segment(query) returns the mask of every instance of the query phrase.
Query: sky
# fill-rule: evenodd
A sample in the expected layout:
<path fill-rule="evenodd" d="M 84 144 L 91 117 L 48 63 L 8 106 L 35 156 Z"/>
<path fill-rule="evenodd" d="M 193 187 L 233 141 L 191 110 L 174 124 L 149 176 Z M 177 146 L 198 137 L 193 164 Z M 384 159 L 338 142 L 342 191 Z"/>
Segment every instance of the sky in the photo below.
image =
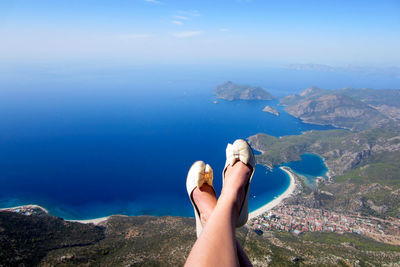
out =
<path fill-rule="evenodd" d="M 400 0 L 378 0 L 374 1 L 342 0 L 220 0 L 184 1 L 168 0 L 1 0 L 0 5 L 0 61 L 7 62 L 46 60 L 52 61 L 79 60 L 111 60 L 123 62 L 154 63 L 194 63 L 198 62 L 257 63 L 310 63 L 334 65 L 375 65 L 400 66 Z"/>

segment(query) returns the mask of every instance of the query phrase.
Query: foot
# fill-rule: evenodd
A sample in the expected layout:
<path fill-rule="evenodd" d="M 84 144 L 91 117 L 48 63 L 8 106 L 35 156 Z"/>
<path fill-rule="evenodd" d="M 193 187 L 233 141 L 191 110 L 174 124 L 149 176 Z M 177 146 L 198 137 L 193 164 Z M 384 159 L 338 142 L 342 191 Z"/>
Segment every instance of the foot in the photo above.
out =
<path fill-rule="evenodd" d="M 234 204 L 234 208 L 235 218 L 238 217 L 243 204 L 246 193 L 246 188 L 248 185 L 250 177 L 252 172 L 252 168 L 240 161 L 237 161 L 233 166 L 231 165 L 228 166 L 225 172 L 224 179 L 224 183 L 221 195 L 223 194 L 226 196 L 231 197 Z"/>
<path fill-rule="evenodd" d="M 195 203 L 197 207 L 200 214 L 200 218 L 202 226 L 204 227 L 211 214 L 215 207 L 217 203 L 217 199 L 213 187 L 207 184 L 203 184 L 200 188 L 196 187 L 193 191 L 192 194 L 193 200 Z"/>

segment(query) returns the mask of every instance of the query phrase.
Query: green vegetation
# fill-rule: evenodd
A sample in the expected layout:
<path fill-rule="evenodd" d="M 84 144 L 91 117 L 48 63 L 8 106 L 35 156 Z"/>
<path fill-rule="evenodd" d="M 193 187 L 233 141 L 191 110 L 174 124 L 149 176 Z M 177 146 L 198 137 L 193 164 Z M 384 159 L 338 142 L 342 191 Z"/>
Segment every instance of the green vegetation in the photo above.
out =
<path fill-rule="evenodd" d="M 349 183 L 361 185 L 361 184 L 374 183 L 390 186 L 396 189 L 400 188 L 400 166 L 395 163 L 383 162 L 379 162 L 375 163 L 372 163 L 348 172 L 344 175 L 339 176 L 335 178 L 335 182 L 340 183 Z M 400 153 L 396 153 L 397 155 Z"/>
<path fill-rule="evenodd" d="M 277 254 L 280 256 L 285 255 L 287 258 L 287 252 L 283 248 L 290 250 L 291 259 L 295 258 L 299 260 L 297 263 L 302 266 L 352 266 L 356 265 L 367 266 L 375 266 L 384 264 L 398 262 L 398 256 L 400 252 L 400 247 L 380 243 L 368 238 L 355 234 L 342 234 L 322 232 L 314 232 L 306 233 L 296 236 L 289 233 L 276 231 L 273 235 L 274 238 L 269 240 L 279 240 L 281 251 Z"/>
<path fill-rule="evenodd" d="M 400 246 L 395 246 L 382 243 L 376 241 L 372 239 L 356 234 L 338 234 L 326 232 L 309 232 L 301 235 L 299 238 L 304 241 L 311 241 L 315 243 L 318 243 L 332 245 L 340 245 L 344 243 L 347 245 L 362 251 L 384 251 L 389 252 L 391 251 L 400 252 Z"/>
<path fill-rule="evenodd" d="M 98 226 L 67 222 L 55 217 L 34 215 L 27 216 L 9 212 L 0 212 L 0 265 L 7 266 L 15 266 L 19 265 L 32 266 L 36 265 L 47 266 L 163 266 L 182 266 L 195 240 L 195 223 L 193 218 L 141 216 L 136 217 L 120 216 L 113 216 L 100 227 Z M 344 263 L 351 264 L 362 262 L 368 265 L 375 265 L 395 263 L 400 257 L 400 247 L 382 244 L 358 235 L 341 235 L 333 233 L 308 233 L 297 236 L 287 232 L 266 232 L 262 235 L 257 234 L 248 228 L 244 227 L 237 230 L 237 238 L 255 266 L 339 266 Z"/>
<path fill-rule="evenodd" d="M 249 138 L 250 143 L 255 149 L 263 151 L 262 155 L 257 155 L 257 161 L 270 167 L 294 160 L 299 160 L 301 155 L 308 152 L 315 153 L 323 157 L 333 179 L 335 183 L 321 184 L 319 189 L 332 193 L 334 197 L 327 198 L 326 195 L 316 192 L 312 194 L 313 202 L 298 200 L 300 203 L 304 202 L 308 205 L 316 205 L 321 208 L 326 208 L 341 212 L 360 212 L 366 215 L 382 217 L 390 216 L 400 218 L 400 211 L 400 168 L 399 162 L 400 154 L 400 127 L 387 126 L 359 132 L 352 132 L 345 130 L 313 131 L 306 132 L 300 135 L 286 136 L 278 138 L 264 134 L 258 134 Z"/>
<path fill-rule="evenodd" d="M 367 88 L 363 89 L 347 88 L 339 90 L 335 90 L 335 92 L 343 94 L 360 100 L 368 104 L 376 106 L 383 104 L 396 107 L 400 107 L 400 90 L 396 90 L 386 89 L 376 90 Z"/>
<path fill-rule="evenodd" d="M 400 127 L 382 127 L 355 133 L 345 130 L 311 131 L 298 135 L 285 136 L 278 138 L 261 133 L 248 138 L 253 148 L 263 152 L 262 155 L 257 155 L 258 162 L 271 167 L 290 161 L 299 160 L 301 155 L 308 152 L 318 154 L 324 158 L 329 168 L 335 174 L 341 174 L 362 164 L 367 162 L 370 157 L 377 157 L 382 153 L 386 151 L 397 151 L 397 146 L 400 142 Z M 375 152 L 377 149 L 381 150 Z"/>
<path fill-rule="evenodd" d="M 301 155 L 307 152 L 321 154 L 320 152 L 327 150 L 331 150 L 335 147 L 340 147 L 344 138 L 352 134 L 348 131 L 344 130 L 332 130 L 328 131 L 311 131 L 298 135 L 285 136 L 280 138 L 278 138 L 261 133 L 254 136 L 249 137 L 249 140 L 252 146 L 256 149 L 263 152 L 262 155 L 257 155 L 258 162 L 265 164 L 271 167 L 287 162 L 299 160 Z"/>
<path fill-rule="evenodd" d="M 28 266 L 36 265 L 46 255 L 47 251 L 59 249 L 67 247 L 76 247 L 87 246 L 95 243 L 104 238 L 104 228 L 96 226 L 67 222 L 59 218 L 46 215 L 44 216 L 26 216 L 10 212 L 0 212 L 0 265 L 5 264 L 5 266 L 18 266 L 21 264 Z"/>
<path fill-rule="evenodd" d="M 345 208 L 351 206 L 353 198 L 357 193 L 362 204 L 359 210 L 366 214 L 382 217 L 390 216 L 400 218 L 400 166 L 397 161 L 400 157 L 400 152 L 385 152 L 376 156 L 372 156 L 365 165 L 357 168 L 335 178 L 335 184 L 323 185 L 322 189 L 330 192 L 335 195 L 336 206 L 341 205 Z"/>

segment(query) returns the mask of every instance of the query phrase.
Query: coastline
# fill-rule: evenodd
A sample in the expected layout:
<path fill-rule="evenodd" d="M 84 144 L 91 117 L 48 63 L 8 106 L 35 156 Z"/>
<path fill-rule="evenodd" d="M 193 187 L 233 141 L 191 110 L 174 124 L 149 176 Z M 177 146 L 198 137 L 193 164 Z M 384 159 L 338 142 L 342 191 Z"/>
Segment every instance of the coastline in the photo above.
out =
<path fill-rule="evenodd" d="M 0 208 L 0 212 L 2 211 L 6 211 L 18 213 L 25 215 L 40 215 L 45 214 L 50 215 L 50 214 L 47 209 L 41 206 L 34 204 L 27 204 L 29 205 L 24 205 L 12 207 L 4 208 Z M 105 221 L 111 216 L 115 216 L 114 215 L 110 215 L 110 216 L 103 217 L 91 219 L 83 220 L 64 220 L 67 221 L 80 223 L 87 224 L 91 223 L 96 225 Z"/>
<path fill-rule="evenodd" d="M 295 192 L 296 186 L 296 182 L 295 175 L 290 167 L 284 166 L 278 167 L 283 171 L 289 176 L 290 180 L 290 185 L 283 193 L 261 207 L 249 213 L 249 219 L 255 218 L 281 204 L 283 200 L 291 196 Z M 16 207 L 4 208 L 0 209 L 0 211 L 10 211 L 14 212 L 23 213 L 28 212 L 30 216 L 33 210 L 40 211 L 49 214 L 49 212 L 44 208 L 40 206 L 31 204 L 29 205 L 20 206 Z M 112 216 L 116 215 L 110 215 L 103 217 L 90 219 L 80 220 L 64 220 L 67 221 L 86 224 L 92 224 L 97 225 L 106 221 Z"/>
<path fill-rule="evenodd" d="M 40 214 L 49 214 L 48 210 L 41 206 L 34 204 L 29 204 L 27 205 L 23 205 L 5 208 L 0 208 L 0 211 L 6 211 L 20 213 L 25 215 Z"/>
<path fill-rule="evenodd" d="M 75 222 L 84 224 L 88 224 L 93 223 L 91 224 L 97 225 L 108 220 L 111 216 L 115 216 L 116 215 L 112 215 L 104 217 L 103 217 L 91 219 L 83 220 L 65 220 L 71 222 Z"/>
<path fill-rule="evenodd" d="M 290 178 L 290 184 L 288 188 L 280 195 L 274 199 L 263 206 L 250 213 L 249 214 L 249 219 L 251 219 L 261 215 L 262 214 L 268 211 L 282 203 L 282 201 L 293 194 L 296 188 L 296 182 L 295 177 L 293 173 L 290 168 L 285 166 L 278 167 L 287 174 Z"/>

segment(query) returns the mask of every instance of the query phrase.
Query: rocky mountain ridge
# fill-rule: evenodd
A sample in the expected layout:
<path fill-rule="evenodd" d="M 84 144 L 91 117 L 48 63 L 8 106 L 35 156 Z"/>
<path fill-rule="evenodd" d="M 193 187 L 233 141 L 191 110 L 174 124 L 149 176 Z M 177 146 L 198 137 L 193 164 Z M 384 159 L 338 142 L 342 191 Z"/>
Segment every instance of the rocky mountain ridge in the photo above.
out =
<path fill-rule="evenodd" d="M 302 92 L 298 95 L 291 95 L 281 99 L 280 104 L 286 106 L 286 111 L 292 115 L 306 122 L 310 123 L 326 125 L 332 125 L 341 128 L 349 129 L 353 131 L 357 131 L 380 127 L 387 124 L 399 125 L 400 109 L 400 90 L 383 90 L 361 89 L 346 88 L 338 90 L 324 90 L 317 87 L 310 87 Z"/>
<path fill-rule="evenodd" d="M 133 217 L 125 216 L 112 216 L 104 222 L 98 225 L 67 222 L 47 214 L 37 215 L 26 215 L 15 212 L 0 211 L 0 265 L 5 266 L 182 266 L 196 238 L 195 233 L 195 222 L 193 218 L 140 216 Z M 276 231 L 258 234 L 247 227 L 242 227 L 236 231 L 237 238 L 252 262 L 254 266 L 313 266 L 318 265 L 333 266 L 365 264 L 369 265 L 390 264 L 400 257 L 400 248 L 395 246 L 380 243 L 373 240 L 352 234 L 341 235 L 332 233 L 309 233 L 299 236 L 294 236 L 289 233 Z"/>

